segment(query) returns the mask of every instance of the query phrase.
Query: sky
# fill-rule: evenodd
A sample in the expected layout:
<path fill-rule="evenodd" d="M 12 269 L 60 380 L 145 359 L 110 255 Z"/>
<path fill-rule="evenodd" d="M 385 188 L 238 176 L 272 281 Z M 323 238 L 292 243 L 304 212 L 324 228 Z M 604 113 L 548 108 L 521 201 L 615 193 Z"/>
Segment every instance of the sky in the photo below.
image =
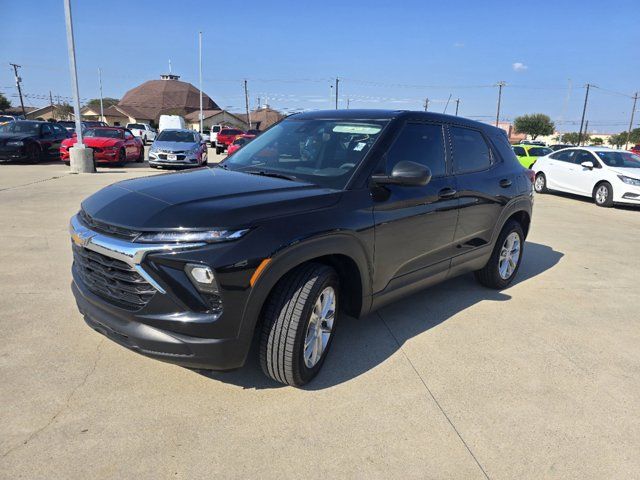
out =
<path fill-rule="evenodd" d="M 234 112 L 244 111 L 243 79 L 248 81 L 251 108 L 256 107 L 258 98 L 283 111 L 335 108 L 331 85 L 339 78 L 339 107 L 423 110 L 426 97 L 431 111 L 455 113 L 455 99 L 460 99 L 458 114 L 490 123 L 496 116 L 497 82 L 504 81 L 501 120 L 509 121 L 524 113 L 545 113 L 551 116 L 560 131 L 578 131 L 587 82 L 592 85 L 586 117 L 590 131 L 605 133 L 619 132 L 628 128 L 634 92 L 640 91 L 640 2 L 636 0 L 614 0 L 607 2 L 564 0 L 528 2 L 520 9 L 517 2 L 472 1 L 354 0 L 312 2 L 287 0 L 224 2 L 146 0 L 128 1 L 72 0 L 80 94 L 83 100 L 99 97 L 98 68 L 102 68 L 103 96 L 121 98 L 127 90 L 168 71 L 171 59 L 173 73 L 198 87 L 198 31 L 203 32 L 203 90 L 222 107 Z M 67 100 L 71 95 L 63 0 L 0 0 L 3 23 L 0 33 L 0 91 L 19 106 L 11 63 L 20 64 L 27 105 L 48 105 L 49 92 Z M 640 126 L 640 114 L 633 125 Z"/>

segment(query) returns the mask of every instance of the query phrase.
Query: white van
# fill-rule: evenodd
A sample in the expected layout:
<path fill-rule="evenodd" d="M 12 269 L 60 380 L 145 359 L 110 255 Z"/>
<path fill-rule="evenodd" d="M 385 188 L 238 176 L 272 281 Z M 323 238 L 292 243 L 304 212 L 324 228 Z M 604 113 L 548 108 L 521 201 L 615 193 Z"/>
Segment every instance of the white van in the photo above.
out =
<path fill-rule="evenodd" d="M 177 115 L 161 115 L 159 119 L 159 126 L 158 131 L 160 132 L 165 129 L 186 129 L 184 117 Z"/>

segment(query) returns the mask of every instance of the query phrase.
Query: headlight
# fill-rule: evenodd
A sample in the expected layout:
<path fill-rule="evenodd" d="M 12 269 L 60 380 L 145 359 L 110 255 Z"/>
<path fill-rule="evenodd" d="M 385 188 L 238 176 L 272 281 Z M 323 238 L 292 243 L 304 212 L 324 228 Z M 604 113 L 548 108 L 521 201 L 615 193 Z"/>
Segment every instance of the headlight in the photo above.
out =
<path fill-rule="evenodd" d="M 185 267 L 185 271 L 197 289 L 204 293 L 214 294 L 218 294 L 218 286 L 213 271 L 209 266 L 197 264 L 187 264 Z"/>
<path fill-rule="evenodd" d="M 179 243 L 202 242 L 213 243 L 234 240 L 240 238 L 248 232 L 248 228 L 241 230 L 219 230 L 197 231 L 179 231 L 157 232 L 143 233 L 136 238 L 136 242 L 153 243 Z"/>
<path fill-rule="evenodd" d="M 9 141 L 5 144 L 8 146 L 23 146 L 24 144 L 24 142 L 20 140 L 15 140 L 17 141 Z"/>
<path fill-rule="evenodd" d="M 152 145 L 149 151 L 151 153 L 156 153 L 158 152 L 158 148 L 156 146 Z"/>
<path fill-rule="evenodd" d="M 618 175 L 618 177 L 623 183 L 635 186 L 640 186 L 640 180 L 629 177 L 622 175 Z"/>

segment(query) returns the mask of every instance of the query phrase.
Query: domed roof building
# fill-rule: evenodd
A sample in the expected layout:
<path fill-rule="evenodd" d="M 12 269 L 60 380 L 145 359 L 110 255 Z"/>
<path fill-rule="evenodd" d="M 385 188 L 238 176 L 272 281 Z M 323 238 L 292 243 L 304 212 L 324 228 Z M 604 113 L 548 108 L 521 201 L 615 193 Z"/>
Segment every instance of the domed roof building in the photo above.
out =
<path fill-rule="evenodd" d="M 167 74 L 161 76 L 161 80 L 150 80 L 128 91 L 116 106 L 130 113 L 136 113 L 135 117 L 146 118 L 157 122 L 161 114 L 178 115 L 185 116 L 190 113 L 199 110 L 199 90 L 190 83 L 179 81 L 179 75 Z M 203 110 L 219 109 L 218 105 L 207 95 L 203 92 Z"/>

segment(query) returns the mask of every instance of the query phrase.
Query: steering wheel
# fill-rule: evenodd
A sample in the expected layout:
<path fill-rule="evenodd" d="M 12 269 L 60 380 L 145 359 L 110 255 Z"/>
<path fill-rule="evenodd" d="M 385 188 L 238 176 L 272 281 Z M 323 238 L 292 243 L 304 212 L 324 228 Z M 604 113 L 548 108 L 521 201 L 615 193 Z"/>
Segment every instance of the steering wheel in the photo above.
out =
<path fill-rule="evenodd" d="M 344 163 L 338 168 L 341 169 L 346 169 L 355 167 L 355 163 Z"/>

